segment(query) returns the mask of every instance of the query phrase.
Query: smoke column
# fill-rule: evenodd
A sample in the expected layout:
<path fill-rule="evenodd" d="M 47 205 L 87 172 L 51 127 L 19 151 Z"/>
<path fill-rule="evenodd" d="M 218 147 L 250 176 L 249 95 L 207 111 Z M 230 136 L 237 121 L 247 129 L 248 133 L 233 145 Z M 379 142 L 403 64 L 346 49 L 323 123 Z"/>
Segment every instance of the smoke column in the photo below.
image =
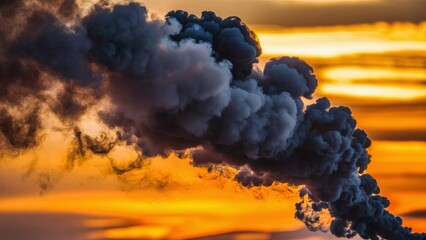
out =
<path fill-rule="evenodd" d="M 326 98 L 318 99 L 315 104 L 304 106 L 302 98 L 311 99 L 317 86 L 317 81 L 312 68 L 302 60 L 294 57 L 272 58 L 262 71 L 255 67 L 262 49 L 255 34 L 237 17 L 222 18 L 207 10 L 199 17 L 181 10 L 169 12 L 164 19 L 149 18 L 146 8 L 137 3 L 123 5 L 97 4 L 85 15 L 81 15 L 78 5 L 72 0 L 62 1 L 7 1 L 0 3 L 1 22 L 0 39 L 0 122 L 1 148 L 13 151 L 25 150 L 37 145 L 43 129 L 43 117 L 53 114 L 65 124 L 71 127 L 93 103 L 106 98 L 114 105 L 107 111 L 99 112 L 100 118 L 109 126 L 122 129 L 119 140 L 137 143 L 145 156 L 165 155 L 173 151 L 190 149 L 194 165 L 207 167 L 217 164 L 225 164 L 239 170 L 234 179 L 246 187 L 270 185 L 276 182 L 305 186 L 299 194 L 306 199 L 296 205 L 296 216 L 312 230 L 322 229 L 320 213 L 327 210 L 333 219 L 329 228 L 334 236 L 351 238 L 356 235 L 368 239 L 426 239 L 426 234 L 412 233 L 410 228 L 402 227 L 402 220 L 386 210 L 390 203 L 380 192 L 377 182 L 371 175 L 364 173 L 370 161 L 367 149 L 371 143 L 364 131 L 356 128 L 356 122 L 348 107 L 332 107 Z M 94 153 L 105 154 L 114 147 L 114 143 L 104 143 L 106 149 L 96 146 L 96 141 L 85 138 Z M 80 132 L 76 130 L 79 146 L 84 145 Z M 59 86 L 52 96 L 52 86 Z"/>

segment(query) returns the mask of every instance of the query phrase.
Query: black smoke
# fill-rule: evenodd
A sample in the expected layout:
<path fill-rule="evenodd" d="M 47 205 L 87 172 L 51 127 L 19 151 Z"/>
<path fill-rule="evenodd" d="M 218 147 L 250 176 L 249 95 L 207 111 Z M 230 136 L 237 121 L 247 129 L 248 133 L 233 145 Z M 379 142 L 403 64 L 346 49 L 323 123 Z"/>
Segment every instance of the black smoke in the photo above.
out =
<path fill-rule="evenodd" d="M 232 63 L 232 67 L 233 79 L 244 79 L 252 73 L 253 64 L 258 62 L 258 58 L 261 53 L 261 48 L 256 34 L 252 31 L 237 17 L 230 17 L 223 19 L 215 15 L 215 13 L 210 11 L 204 11 L 200 18 L 194 15 L 181 10 L 169 12 L 166 16 L 167 19 L 175 19 L 181 24 L 182 28 L 178 34 L 171 36 L 171 39 L 178 42 L 184 39 L 190 39 L 199 42 L 209 43 L 213 49 L 212 53 L 218 61 L 226 59 Z"/>
<path fill-rule="evenodd" d="M 149 17 L 146 8 L 137 3 L 122 5 L 96 4 L 86 16 L 80 16 L 74 1 L 64 1 L 53 11 L 49 1 L 34 9 L 20 1 L 1 5 L 3 12 L 13 10 L 19 18 L 5 17 L 6 22 L 0 31 L 1 37 L 12 31 L 14 35 L 2 39 L 0 88 L 0 131 L 11 147 L 24 149 L 37 144 L 37 133 L 42 127 L 43 112 L 35 105 L 26 115 L 12 110 L 14 104 L 25 105 L 22 101 L 36 100 L 39 105 L 47 105 L 49 110 L 65 122 L 76 121 L 91 106 L 82 92 L 93 94 L 92 101 L 102 98 L 108 98 L 113 105 L 98 116 L 112 128 L 119 128 L 123 131 L 112 140 L 105 136 L 91 138 L 76 130 L 77 148 L 82 156 L 87 149 L 95 154 L 106 155 L 119 142 L 136 142 L 146 156 L 166 155 L 170 152 L 191 149 L 194 165 L 211 167 L 216 164 L 224 164 L 240 170 L 234 178 L 244 186 L 268 186 L 275 182 L 306 186 L 301 194 L 309 199 L 307 204 L 297 204 L 296 217 L 302 220 L 311 230 L 324 229 L 317 214 L 327 210 L 333 218 L 329 229 L 336 237 L 352 237 L 356 235 L 372 239 L 426 239 L 426 234 L 413 234 L 410 229 L 402 226 L 402 220 L 388 212 L 389 201 L 381 195 L 376 180 L 364 172 L 371 160 L 367 150 L 371 143 L 365 132 L 357 128 L 349 107 L 332 107 L 326 98 L 318 99 L 314 104 L 305 106 L 302 99 L 311 99 L 317 86 L 317 80 L 312 68 L 303 60 L 293 57 L 274 58 L 267 63 L 263 71 L 254 67 L 262 51 L 255 33 L 237 17 L 220 18 L 212 12 L 204 12 L 198 17 L 181 10 L 169 12 L 163 20 Z M 64 86 L 60 97 L 52 100 L 44 94 L 52 80 Z M 137 168 L 141 163 L 141 158 L 126 168 L 115 170 L 119 174 Z M 13 21 L 21 21 L 23 27 L 13 30 Z"/>

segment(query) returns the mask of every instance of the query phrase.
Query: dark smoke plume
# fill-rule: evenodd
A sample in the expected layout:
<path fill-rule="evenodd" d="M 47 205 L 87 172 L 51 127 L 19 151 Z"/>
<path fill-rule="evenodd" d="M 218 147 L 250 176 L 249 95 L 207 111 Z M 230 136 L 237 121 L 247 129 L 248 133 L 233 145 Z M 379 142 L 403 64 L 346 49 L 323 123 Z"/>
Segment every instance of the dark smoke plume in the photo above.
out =
<path fill-rule="evenodd" d="M 381 195 L 376 180 L 364 172 L 371 160 L 367 150 L 371 143 L 364 131 L 356 128 L 356 122 L 348 107 L 332 107 L 326 98 L 318 99 L 315 104 L 304 106 L 303 98 L 311 99 L 317 86 L 317 81 L 312 68 L 302 60 L 292 57 L 272 58 L 262 71 L 254 67 L 261 53 L 261 48 L 255 33 L 237 17 L 220 18 L 212 12 L 204 12 L 198 17 L 181 10 L 169 12 L 164 19 L 150 19 L 145 8 L 136 2 L 125 5 L 95 5 L 86 16 L 80 16 L 75 1 L 62 1 L 59 7 L 53 8 L 51 1 L 33 5 L 18 1 L 1 4 L 1 11 L 15 14 L 2 16 L 0 60 L 0 131 L 3 138 L 11 147 L 24 149 L 35 145 L 43 114 L 37 104 L 44 106 L 61 119 L 77 120 L 86 110 L 89 104 L 81 91 L 92 92 L 94 101 L 102 96 L 111 100 L 114 106 L 98 115 L 107 125 L 123 130 L 112 142 L 105 137 L 91 138 L 76 130 L 77 145 L 81 155 L 86 148 L 95 154 L 105 155 L 113 148 L 116 140 L 137 143 L 144 155 L 150 156 L 191 149 L 194 165 L 210 167 L 221 163 L 240 170 L 234 178 L 244 186 L 268 186 L 276 182 L 305 186 L 301 193 L 306 200 L 296 205 L 296 217 L 302 220 L 312 230 L 324 230 L 320 214 L 327 210 L 332 218 L 329 228 L 336 237 L 352 237 L 356 235 L 369 239 L 426 239 L 426 235 L 411 233 L 411 229 L 402 226 L 402 220 L 388 212 L 389 201 Z M 52 81 L 59 83 L 64 89 L 54 101 L 43 93 Z M 11 106 L 25 106 L 25 101 L 37 102 L 24 114 Z M 118 175 L 141 165 L 139 160 L 126 168 L 117 170 Z M 13 22 L 20 22 L 23 27 L 15 29 Z"/>

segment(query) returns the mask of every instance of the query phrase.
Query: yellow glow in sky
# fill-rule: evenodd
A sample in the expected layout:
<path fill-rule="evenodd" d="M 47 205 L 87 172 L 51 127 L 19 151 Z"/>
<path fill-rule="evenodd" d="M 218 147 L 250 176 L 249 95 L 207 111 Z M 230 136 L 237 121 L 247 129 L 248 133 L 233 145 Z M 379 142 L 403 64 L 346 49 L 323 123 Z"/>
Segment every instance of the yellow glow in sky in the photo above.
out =
<path fill-rule="evenodd" d="M 418 25 L 397 23 L 393 24 L 379 23 L 372 25 L 356 25 L 345 27 L 321 27 L 306 29 L 305 30 L 272 28 L 267 26 L 255 26 L 254 28 L 261 42 L 264 55 L 278 55 L 306 57 L 324 57 L 328 58 L 348 54 L 374 53 L 378 53 L 402 51 L 426 51 L 426 40 L 425 42 L 426 23 L 424 22 Z"/>
<path fill-rule="evenodd" d="M 325 72 L 321 75 L 325 78 L 339 82 L 345 82 L 361 80 L 372 80 L 395 81 L 399 81 L 408 80 L 412 82 L 421 82 L 426 80 L 426 69 L 422 68 L 386 68 L 372 67 L 350 66 L 344 66 L 340 67 L 331 67 L 323 69 L 322 72 Z"/>
<path fill-rule="evenodd" d="M 340 55 L 360 53 L 378 53 L 394 51 L 414 51 L 420 49 L 426 50 L 426 42 L 404 41 L 387 42 L 372 40 L 363 41 L 361 40 L 348 40 L 332 41 L 333 38 L 338 38 L 339 33 L 319 36 L 315 34 L 300 34 L 291 36 L 287 36 L 279 34 L 265 34 L 261 33 L 257 35 L 262 43 L 264 43 L 263 54 L 270 55 L 285 55 L 305 57 L 335 57 Z M 307 38 L 316 38 L 310 41 L 306 41 L 304 45 L 300 43 Z"/>
<path fill-rule="evenodd" d="M 167 227 L 161 226 L 135 226 L 131 227 L 114 229 L 110 229 L 100 233 L 103 234 L 92 235 L 93 238 L 101 238 L 101 237 L 109 239 L 124 239 L 122 238 L 131 239 L 139 239 L 143 238 L 150 239 L 159 239 L 163 238 L 168 235 L 170 231 Z"/>
<path fill-rule="evenodd" d="M 129 238 L 158 239 L 170 238 L 178 239 L 201 236 L 216 233 L 242 230 L 265 231 L 294 230 L 302 227 L 302 223 L 293 218 L 294 210 L 294 205 L 297 200 L 296 196 L 276 198 L 270 195 L 265 199 L 256 199 L 252 195 L 234 191 L 228 188 L 221 189 L 215 188 L 207 182 L 202 189 L 194 185 L 191 189 L 181 190 L 181 193 L 171 192 L 160 193 L 141 191 L 130 193 L 116 191 L 106 192 L 97 191 L 85 192 L 52 193 L 43 198 L 39 196 L 23 196 L 0 199 L 0 212 L 36 212 L 40 211 L 54 213 L 80 213 L 95 216 L 113 217 L 123 219 L 137 219 L 141 223 L 136 226 L 128 226 L 96 232 L 91 236 L 119 239 Z M 110 221 L 97 221 L 95 226 L 89 220 L 87 227 L 106 227 L 115 224 Z M 246 221 L 254 216 L 264 221 Z"/>
<path fill-rule="evenodd" d="M 411 100 L 421 98 L 426 98 L 426 87 L 410 86 L 382 86 L 367 84 L 354 84 L 332 83 L 321 83 L 320 88 L 321 92 L 326 95 L 329 94 L 333 95 L 337 95 L 357 97 L 380 98 L 388 99 L 407 100 Z"/>

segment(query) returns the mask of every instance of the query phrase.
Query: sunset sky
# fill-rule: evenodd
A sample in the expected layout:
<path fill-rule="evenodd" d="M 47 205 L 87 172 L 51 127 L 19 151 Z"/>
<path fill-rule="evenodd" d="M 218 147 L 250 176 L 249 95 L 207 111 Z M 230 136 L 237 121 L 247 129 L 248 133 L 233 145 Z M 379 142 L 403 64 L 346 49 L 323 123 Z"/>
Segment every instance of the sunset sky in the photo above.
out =
<path fill-rule="evenodd" d="M 131 146 L 117 146 L 106 155 L 89 155 L 90 160 L 82 160 L 71 167 L 68 162 L 71 144 L 75 141 L 73 129 L 59 129 L 51 128 L 43 133 L 41 144 L 27 150 L 10 153 L 10 149 L 0 147 L 0 235 L 10 239 L 236 239 L 334 239 L 331 233 L 311 232 L 294 215 L 295 203 L 299 202 L 298 187 L 277 183 L 269 187 L 246 188 L 233 180 L 236 172 L 233 168 L 220 167 L 209 169 L 193 166 L 189 154 L 180 159 L 177 152 L 166 158 L 158 157 L 147 158 L 142 168 L 122 174 L 114 174 L 113 167 L 122 167 L 140 156 Z M 257 34 L 263 50 L 257 65 L 261 70 L 270 58 L 281 56 L 298 56 L 312 66 L 318 79 L 318 86 L 313 99 L 304 101 L 310 104 L 320 97 L 328 96 L 333 106 L 345 105 L 351 109 L 359 127 L 365 130 L 373 142 L 369 150 L 373 160 L 366 171 L 377 179 L 382 194 L 391 201 L 389 211 L 402 217 L 405 226 L 412 227 L 414 232 L 426 232 L 426 14 L 426 1 L 419 0 L 179 0 L 147 0 L 142 2 L 153 16 L 162 16 L 171 10 L 182 9 L 200 16 L 202 10 L 210 10 L 222 17 L 237 15 Z M 81 129 L 96 134 L 102 127 L 93 118 L 93 111 L 83 116 L 80 125 Z M 80 0 L 81 13 L 86 11 L 94 4 Z M 47 117 L 43 120 L 55 126 L 57 120 Z"/>

